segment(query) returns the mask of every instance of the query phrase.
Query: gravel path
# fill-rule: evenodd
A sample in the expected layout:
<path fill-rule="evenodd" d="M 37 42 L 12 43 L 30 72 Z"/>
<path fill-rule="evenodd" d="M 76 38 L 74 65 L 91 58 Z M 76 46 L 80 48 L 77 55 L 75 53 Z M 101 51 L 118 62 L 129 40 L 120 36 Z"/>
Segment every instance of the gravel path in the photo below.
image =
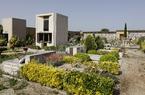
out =
<path fill-rule="evenodd" d="M 126 51 L 128 52 L 127 53 L 128 57 L 124 58 L 122 58 L 121 66 L 122 74 L 120 77 L 121 90 L 120 93 L 122 95 L 145 95 L 145 53 L 144 55 L 141 51 L 133 49 L 132 50 L 130 49 Z"/>

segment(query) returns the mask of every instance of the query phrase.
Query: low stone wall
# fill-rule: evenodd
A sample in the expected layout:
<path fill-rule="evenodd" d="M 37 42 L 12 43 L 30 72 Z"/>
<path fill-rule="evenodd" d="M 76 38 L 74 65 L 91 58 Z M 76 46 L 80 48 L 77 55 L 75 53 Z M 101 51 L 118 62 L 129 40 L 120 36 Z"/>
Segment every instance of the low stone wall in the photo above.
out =
<path fill-rule="evenodd" d="M 41 53 L 29 55 L 25 57 L 25 63 L 27 63 L 34 59 L 40 61 L 38 62 L 45 63 L 47 60 L 48 56 L 49 56 L 54 53 L 57 53 L 53 51 L 48 51 L 47 53 L 46 51 Z"/>
<path fill-rule="evenodd" d="M 4 61 L 1 65 L 2 72 L 3 70 L 4 72 L 9 74 L 12 75 L 17 75 L 17 73 L 21 67 L 22 66 L 27 63 L 31 61 L 33 59 L 35 59 L 42 63 L 45 63 L 47 61 L 47 57 L 52 54 L 57 52 L 52 51 L 47 52 L 45 52 L 47 51 L 35 54 L 29 55 L 28 55 L 19 60 L 17 59 L 10 60 Z"/>

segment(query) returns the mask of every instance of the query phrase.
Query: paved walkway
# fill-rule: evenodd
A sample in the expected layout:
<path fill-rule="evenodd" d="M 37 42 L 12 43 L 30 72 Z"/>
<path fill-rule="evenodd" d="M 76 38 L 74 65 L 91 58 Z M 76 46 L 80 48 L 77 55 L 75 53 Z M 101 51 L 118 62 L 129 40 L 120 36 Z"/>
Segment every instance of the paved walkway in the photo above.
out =
<path fill-rule="evenodd" d="M 121 67 L 122 73 L 121 78 L 120 76 L 121 88 L 120 95 L 145 95 L 145 54 L 144 54 L 140 51 L 136 49 L 130 49 L 128 50 L 127 51 L 128 56 L 127 58 L 123 58 L 122 61 Z"/>

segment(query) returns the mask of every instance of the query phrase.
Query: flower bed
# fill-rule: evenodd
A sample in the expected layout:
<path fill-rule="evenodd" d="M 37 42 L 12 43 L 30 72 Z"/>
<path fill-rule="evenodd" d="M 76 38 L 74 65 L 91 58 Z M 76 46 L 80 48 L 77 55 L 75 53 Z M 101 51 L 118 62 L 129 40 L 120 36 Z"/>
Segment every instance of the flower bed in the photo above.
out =
<path fill-rule="evenodd" d="M 65 90 L 69 93 L 79 95 L 94 95 L 96 94 L 111 95 L 114 87 L 114 81 L 110 78 L 95 74 L 91 73 L 85 73 L 74 71 L 65 71 L 61 69 L 56 68 L 51 66 L 47 66 L 45 65 L 39 64 L 35 61 L 33 61 L 23 66 L 20 71 L 21 75 L 28 80 L 31 81 L 37 82 L 43 84 L 41 85 L 46 85 L 48 86 L 57 88 Z"/>

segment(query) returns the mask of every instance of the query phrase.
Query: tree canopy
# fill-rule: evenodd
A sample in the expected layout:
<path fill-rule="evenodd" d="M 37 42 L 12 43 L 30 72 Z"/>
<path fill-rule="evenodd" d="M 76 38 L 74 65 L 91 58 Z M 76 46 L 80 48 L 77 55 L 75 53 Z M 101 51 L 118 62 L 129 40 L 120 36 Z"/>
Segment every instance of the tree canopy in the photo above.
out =
<path fill-rule="evenodd" d="M 96 45 L 95 40 L 93 36 L 90 35 L 89 34 L 85 40 L 85 44 L 84 42 L 86 49 L 86 51 L 91 50 L 95 50 L 97 47 L 97 43 Z"/>
<path fill-rule="evenodd" d="M 109 29 L 105 28 L 101 29 L 101 32 L 109 32 Z"/>
<path fill-rule="evenodd" d="M 125 22 L 124 33 L 124 37 L 127 38 L 127 24 Z"/>

